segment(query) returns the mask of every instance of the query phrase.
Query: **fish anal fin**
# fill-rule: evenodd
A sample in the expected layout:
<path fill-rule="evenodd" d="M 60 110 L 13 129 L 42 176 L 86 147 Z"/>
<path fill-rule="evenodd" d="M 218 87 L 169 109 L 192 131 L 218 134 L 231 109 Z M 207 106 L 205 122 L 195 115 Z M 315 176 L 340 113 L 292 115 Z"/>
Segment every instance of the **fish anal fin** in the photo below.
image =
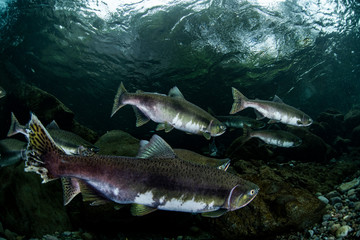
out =
<path fill-rule="evenodd" d="M 158 209 L 154 208 L 139 204 L 132 204 L 131 207 L 130 211 L 133 216 L 143 216 L 153 212 L 157 210 Z"/>
<path fill-rule="evenodd" d="M 176 97 L 180 98 L 185 99 L 183 95 L 177 87 L 176 86 L 172 88 L 171 88 L 168 94 L 168 96 L 172 97 Z"/>
<path fill-rule="evenodd" d="M 205 217 L 209 217 L 214 218 L 219 217 L 226 213 L 229 210 L 225 209 L 218 209 L 218 210 L 210 212 L 201 213 L 202 216 Z"/>
<path fill-rule="evenodd" d="M 271 119 L 268 121 L 268 124 L 272 124 L 280 122 L 279 121 Z"/>
<path fill-rule="evenodd" d="M 157 125 L 156 130 L 156 131 L 160 131 L 165 129 L 165 124 L 163 123 L 161 123 Z"/>
<path fill-rule="evenodd" d="M 167 133 L 171 131 L 171 130 L 175 127 L 170 124 L 166 122 L 165 125 L 165 132 Z"/>
<path fill-rule="evenodd" d="M 135 113 L 136 117 L 136 127 L 139 127 L 147 123 L 150 119 L 137 108 L 138 107 L 133 106 L 133 109 Z"/>
<path fill-rule="evenodd" d="M 265 118 L 265 116 L 261 114 L 258 110 L 254 109 L 254 110 L 256 116 L 256 120 L 260 120 Z"/>
<path fill-rule="evenodd" d="M 75 197 L 81 192 L 80 187 L 80 185 L 77 179 L 73 178 L 62 177 L 61 180 L 63 189 L 64 205 L 65 206 Z"/>
<path fill-rule="evenodd" d="M 137 156 L 139 158 L 175 158 L 176 156 L 174 152 L 170 146 L 159 136 L 157 135 L 153 135 L 148 144 L 144 145 L 140 147 L 139 152 Z"/>
<path fill-rule="evenodd" d="M 90 205 L 95 206 L 105 204 L 109 202 L 109 201 L 100 196 L 98 192 L 86 183 L 80 180 L 79 181 L 80 188 L 82 195 L 83 201 L 87 202 L 91 202 Z"/>

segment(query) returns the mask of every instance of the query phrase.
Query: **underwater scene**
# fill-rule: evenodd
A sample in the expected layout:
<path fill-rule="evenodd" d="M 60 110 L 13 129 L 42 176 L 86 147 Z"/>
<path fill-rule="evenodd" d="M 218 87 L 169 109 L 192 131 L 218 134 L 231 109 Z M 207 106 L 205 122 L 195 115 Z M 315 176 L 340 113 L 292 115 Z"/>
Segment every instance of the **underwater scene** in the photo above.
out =
<path fill-rule="evenodd" d="M 272 239 L 279 240 L 312 239 L 317 240 L 360 239 L 360 2 L 356 0 L 49 0 L 0 0 L 0 239 L 19 240 L 127 240 Z"/>

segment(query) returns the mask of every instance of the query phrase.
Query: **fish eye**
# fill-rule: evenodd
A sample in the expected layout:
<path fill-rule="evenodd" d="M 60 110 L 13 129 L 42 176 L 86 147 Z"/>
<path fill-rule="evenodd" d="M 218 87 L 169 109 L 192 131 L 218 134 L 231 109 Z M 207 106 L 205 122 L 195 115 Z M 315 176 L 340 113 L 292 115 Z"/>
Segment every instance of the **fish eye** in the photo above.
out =
<path fill-rule="evenodd" d="M 249 191 L 251 192 L 249 192 L 251 196 L 255 194 L 255 190 L 253 189 L 251 190 Z"/>

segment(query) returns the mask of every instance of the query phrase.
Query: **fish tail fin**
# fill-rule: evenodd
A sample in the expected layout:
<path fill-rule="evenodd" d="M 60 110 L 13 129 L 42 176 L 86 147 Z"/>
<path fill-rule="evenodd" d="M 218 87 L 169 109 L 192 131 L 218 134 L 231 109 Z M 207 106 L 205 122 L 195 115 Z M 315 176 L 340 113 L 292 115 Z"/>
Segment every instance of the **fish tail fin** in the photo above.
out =
<path fill-rule="evenodd" d="M 248 98 L 247 98 L 239 91 L 233 87 L 232 86 L 232 91 L 234 102 L 231 109 L 230 114 L 235 114 L 235 113 L 240 111 L 246 108 L 244 104 L 247 100 L 248 102 Z"/>
<path fill-rule="evenodd" d="M 11 114 L 11 123 L 10 128 L 7 135 L 9 137 L 17 134 L 20 133 L 24 134 L 27 138 L 28 136 L 28 135 L 26 126 L 21 125 L 16 117 L 12 111 Z"/>
<path fill-rule="evenodd" d="M 127 91 L 124 86 L 122 82 L 121 83 L 119 87 L 115 96 L 113 105 L 112 112 L 110 117 L 112 117 L 120 108 L 124 106 L 124 105 L 121 100 L 123 95 L 126 93 L 127 93 Z"/>
<path fill-rule="evenodd" d="M 25 172 L 35 172 L 41 176 L 44 183 L 57 178 L 56 170 L 58 167 L 60 160 L 60 155 L 65 154 L 56 144 L 50 135 L 42 124 L 36 116 L 32 113 L 31 118 L 29 125 L 29 137 L 28 141 L 27 154 L 25 162 Z"/>

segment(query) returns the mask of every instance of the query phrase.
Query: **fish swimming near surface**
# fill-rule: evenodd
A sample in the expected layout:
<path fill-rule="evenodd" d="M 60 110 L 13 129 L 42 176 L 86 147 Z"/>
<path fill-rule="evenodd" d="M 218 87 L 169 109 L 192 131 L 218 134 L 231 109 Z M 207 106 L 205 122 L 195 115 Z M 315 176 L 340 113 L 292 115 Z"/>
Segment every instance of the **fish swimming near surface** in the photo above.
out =
<path fill-rule="evenodd" d="M 165 132 L 169 132 L 174 128 L 193 134 L 203 135 L 207 139 L 223 134 L 227 127 L 207 112 L 199 107 L 187 101 L 177 87 L 175 87 L 170 90 L 168 95 L 138 91 L 135 93 L 131 93 L 127 92 L 122 82 L 115 97 L 111 117 L 122 107 L 128 104 L 133 106 L 137 120 L 136 126 L 140 126 L 146 123 L 151 119 L 155 122 L 159 123 L 157 130 L 165 130 Z"/>
<path fill-rule="evenodd" d="M 141 216 L 157 210 L 161 210 L 200 213 L 208 217 L 217 217 L 229 211 L 236 210 L 245 206 L 254 199 L 259 190 L 258 186 L 235 175 L 213 167 L 196 164 L 178 158 L 172 149 L 163 139 L 156 135 L 151 138 L 148 144 L 141 146 L 137 157 L 109 156 L 95 155 L 91 156 L 67 155 L 56 145 L 51 136 L 33 113 L 29 125 L 30 129 L 27 160 L 25 164 L 25 172 L 37 172 L 45 182 L 59 178 L 64 178 L 68 179 L 65 185 L 63 181 L 65 204 L 69 203 L 81 191 L 84 201 L 91 201 L 93 205 L 102 204 L 107 201 L 111 201 L 121 204 L 132 204 L 131 213 L 136 216 Z"/>
<path fill-rule="evenodd" d="M 251 100 L 245 97 L 241 92 L 234 88 L 232 88 L 233 97 L 234 101 L 230 114 L 234 114 L 244 109 L 249 107 L 255 109 L 255 113 L 257 114 L 259 119 L 266 117 L 270 119 L 270 122 L 281 122 L 285 124 L 296 126 L 303 126 L 303 127 L 311 125 L 313 121 L 308 115 L 301 111 L 297 109 L 282 102 L 282 101 L 279 97 L 275 96 L 273 101 L 257 100 Z"/>
<path fill-rule="evenodd" d="M 26 153 L 27 143 L 16 139 L 7 138 L 7 139 L 0 140 L 0 167 L 3 167 L 15 164 L 26 158 Z"/>
<path fill-rule="evenodd" d="M 245 126 L 244 128 L 244 132 L 243 136 L 244 138 L 243 142 L 245 142 L 250 139 L 253 138 L 258 138 L 260 139 L 267 144 L 275 146 L 287 148 L 300 146 L 302 142 L 301 138 L 300 138 L 293 134 L 289 132 L 281 130 L 262 130 L 252 131 L 249 127 Z"/>
<path fill-rule="evenodd" d="M 58 146 L 67 154 L 88 155 L 92 155 L 98 152 L 99 148 L 77 135 L 71 132 L 64 130 L 60 129 L 56 122 L 52 121 L 46 128 Z M 7 135 L 9 137 L 14 135 L 18 133 L 22 133 L 27 139 L 29 132 L 29 127 L 21 125 L 13 113 L 11 113 L 11 125 L 9 131 Z"/>
<path fill-rule="evenodd" d="M 0 85 L 0 98 L 2 98 L 6 96 L 6 92 Z"/>

